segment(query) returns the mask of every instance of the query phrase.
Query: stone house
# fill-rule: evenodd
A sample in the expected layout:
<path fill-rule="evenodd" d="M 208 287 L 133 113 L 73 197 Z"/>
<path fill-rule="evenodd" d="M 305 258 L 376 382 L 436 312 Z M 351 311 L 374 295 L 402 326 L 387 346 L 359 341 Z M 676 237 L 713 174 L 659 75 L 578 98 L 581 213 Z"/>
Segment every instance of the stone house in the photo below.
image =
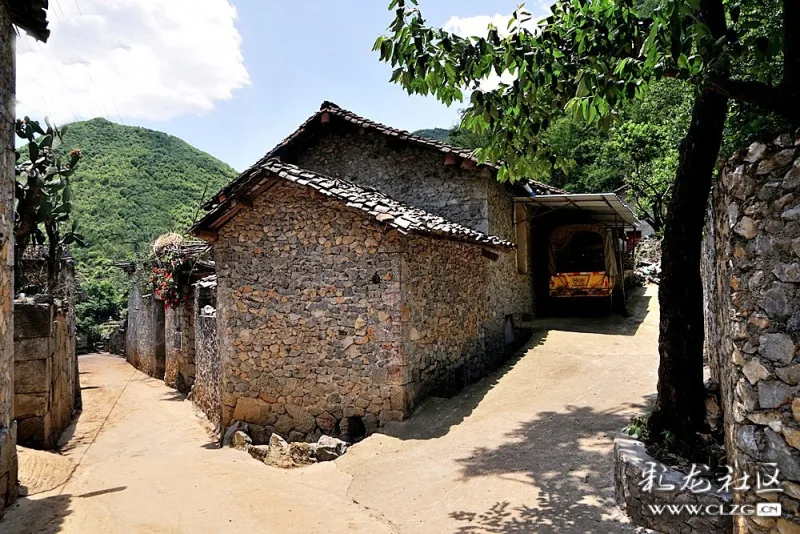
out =
<path fill-rule="evenodd" d="M 527 207 L 514 197 L 563 192 L 535 181 L 519 186 L 497 183 L 495 166 L 478 164 L 471 153 L 370 121 L 327 102 L 306 123 L 204 205 L 207 213 L 190 231 L 212 243 L 217 273 L 217 319 L 221 372 L 220 412 L 223 426 L 237 419 L 270 426 L 291 439 L 304 439 L 319 433 L 368 431 L 388 421 L 404 419 L 421 400 L 433 392 L 451 392 L 480 377 L 503 360 L 514 335 L 514 318 L 531 314 L 534 308 Z"/>
<path fill-rule="evenodd" d="M 49 35 L 46 17 L 47 1 L 29 1 L 12 0 L 0 3 L 0 112 L 2 116 L 0 123 L 0 144 L 4 153 L 0 159 L 0 513 L 17 498 L 17 487 L 16 425 L 14 421 L 14 380 L 13 299 L 14 295 L 12 270 L 13 255 L 14 165 L 15 79 L 15 25 L 39 40 L 46 41 Z"/>

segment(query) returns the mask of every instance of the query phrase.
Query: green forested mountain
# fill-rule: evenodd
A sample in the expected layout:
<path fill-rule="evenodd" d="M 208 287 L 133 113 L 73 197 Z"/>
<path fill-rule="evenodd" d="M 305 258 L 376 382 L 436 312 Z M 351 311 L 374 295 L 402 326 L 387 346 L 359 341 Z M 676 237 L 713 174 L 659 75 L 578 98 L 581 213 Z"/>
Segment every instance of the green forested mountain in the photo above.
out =
<path fill-rule="evenodd" d="M 73 249 L 72 253 L 79 262 L 89 265 L 132 258 L 137 250 L 143 251 L 154 238 L 168 231 L 183 232 L 192 223 L 203 196 L 212 194 L 236 175 L 235 171 L 229 166 L 173 136 L 143 128 L 120 125 L 100 118 L 69 125 L 59 150 L 65 152 L 77 147 L 84 155 L 72 179 L 74 198 L 74 216 L 88 244 L 86 249 Z"/>
<path fill-rule="evenodd" d="M 183 234 L 197 216 L 200 203 L 237 175 L 231 167 L 177 138 L 158 131 L 121 125 L 100 118 L 68 125 L 57 152 L 63 155 L 75 148 L 82 150 L 82 158 L 71 180 L 73 195 L 73 216 L 88 245 L 84 248 L 72 247 L 70 252 L 77 261 L 78 279 L 86 297 L 77 307 L 78 329 L 92 340 L 99 338 L 103 323 L 123 317 L 129 280 L 114 263 L 148 254 L 149 245 L 155 237 L 170 231 Z"/>
<path fill-rule="evenodd" d="M 450 130 L 442 128 L 433 128 L 431 129 L 422 129 L 414 131 L 413 134 L 430 139 L 443 142 L 450 143 Z"/>

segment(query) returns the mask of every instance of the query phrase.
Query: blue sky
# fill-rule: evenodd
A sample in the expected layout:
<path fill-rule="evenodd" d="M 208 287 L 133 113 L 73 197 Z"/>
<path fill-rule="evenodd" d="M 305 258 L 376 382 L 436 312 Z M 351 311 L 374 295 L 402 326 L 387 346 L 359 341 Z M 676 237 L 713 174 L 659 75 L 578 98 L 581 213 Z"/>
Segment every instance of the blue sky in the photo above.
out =
<path fill-rule="evenodd" d="M 185 21 L 186 12 L 164 13 L 154 4 L 147 10 L 148 1 L 128 0 L 127 12 L 118 8 L 113 14 L 102 0 L 79 0 L 73 9 L 70 0 L 51 2 L 50 18 L 54 35 L 46 46 L 34 45 L 22 39 L 18 60 L 21 94 L 20 111 L 60 116 L 62 122 L 101 115 L 115 121 L 170 132 L 242 171 L 318 109 L 322 100 L 329 100 L 377 121 L 408 130 L 432 127 L 449 127 L 456 121 L 458 105 L 448 108 L 433 99 L 407 95 L 399 86 L 388 83 L 392 68 L 379 62 L 371 47 L 376 37 L 385 30 L 393 15 L 387 9 L 388 0 L 288 1 L 232 0 L 239 17 L 230 16 L 230 24 L 216 25 L 233 11 L 225 0 L 203 0 L 205 5 L 188 0 L 197 10 L 194 21 L 169 23 L 173 14 L 176 21 Z M 422 11 L 432 25 L 461 24 L 464 30 L 486 27 L 486 16 L 509 15 L 518 3 L 512 0 L 421 0 Z M 59 94 L 35 80 L 41 70 L 62 72 L 67 79 Z M 535 15 L 544 13 L 538 2 L 528 2 Z"/>

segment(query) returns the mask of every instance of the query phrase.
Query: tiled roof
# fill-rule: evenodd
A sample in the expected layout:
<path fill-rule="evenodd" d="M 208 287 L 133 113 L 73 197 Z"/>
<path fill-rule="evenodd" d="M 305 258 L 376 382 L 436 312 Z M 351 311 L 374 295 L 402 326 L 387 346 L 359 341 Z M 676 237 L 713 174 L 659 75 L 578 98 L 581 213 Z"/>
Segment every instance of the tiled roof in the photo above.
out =
<path fill-rule="evenodd" d="M 247 174 L 249 178 L 242 184 L 236 194 L 250 201 L 265 189 L 264 184 L 267 178 L 275 176 L 313 189 L 325 195 L 341 201 L 349 207 L 358 209 L 369 214 L 376 220 L 392 227 L 404 234 L 413 233 L 423 234 L 469 242 L 492 247 L 514 247 L 513 243 L 496 236 L 488 235 L 420 209 L 395 200 L 372 188 L 362 186 L 340 178 L 334 178 L 273 159 L 266 161 Z M 236 199 L 230 198 L 211 211 L 191 228 L 189 232 L 196 232 L 213 227 L 215 222 L 236 206 Z"/>
<path fill-rule="evenodd" d="M 256 169 L 267 161 L 275 158 L 282 159 L 283 153 L 311 129 L 317 127 L 321 124 L 321 116 L 325 113 L 342 119 L 357 126 L 362 127 L 401 141 L 436 150 L 444 154 L 451 153 L 460 158 L 497 171 L 497 166 L 481 162 L 475 157 L 472 151 L 456 147 L 440 141 L 433 140 L 375 122 L 344 109 L 331 102 L 326 101 L 321 104 L 320 110 L 303 123 L 298 129 L 282 141 L 262 158 L 208 201 L 203 207 L 209 209 L 218 202 L 219 195 L 224 194 L 228 195 L 236 190 L 250 172 Z M 532 180 L 527 179 L 520 183 L 526 183 L 532 187 L 537 194 L 560 194 L 566 192 L 552 186 Z"/>

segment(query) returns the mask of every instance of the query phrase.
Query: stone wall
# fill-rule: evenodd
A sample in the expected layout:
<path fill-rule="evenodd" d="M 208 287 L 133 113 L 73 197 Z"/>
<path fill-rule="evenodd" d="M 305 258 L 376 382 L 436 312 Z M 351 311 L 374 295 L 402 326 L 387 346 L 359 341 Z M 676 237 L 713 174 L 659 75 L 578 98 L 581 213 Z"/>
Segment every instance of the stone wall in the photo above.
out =
<path fill-rule="evenodd" d="M 201 409 L 212 423 L 216 426 L 220 425 L 221 405 L 221 365 L 219 347 L 217 336 L 216 301 L 216 288 L 196 286 L 195 295 L 196 308 L 195 325 L 195 354 L 196 376 L 192 392 L 192 402 Z"/>
<path fill-rule="evenodd" d="M 493 313 L 488 319 L 486 327 L 487 350 L 491 354 L 500 356 L 504 354 L 506 342 L 506 319 L 513 314 L 534 314 L 533 267 L 534 262 L 529 258 L 533 248 L 529 246 L 525 248 L 501 254 L 497 261 L 488 264 L 488 305 L 490 310 L 503 311 L 503 313 Z M 513 198 L 509 193 L 506 185 L 492 180 L 488 185 L 489 224 L 493 235 L 515 242 L 517 238 L 515 227 Z M 517 254 L 526 252 L 529 257 L 527 262 L 528 270 L 524 273 L 520 273 L 517 266 Z M 530 236 L 531 223 L 527 216 L 530 212 L 525 208 L 526 218 L 518 223 L 526 225 Z"/>
<path fill-rule="evenodd" d="M 127 321 L 125 318 L 109 335 L 107 343 L 107 349 L 109 353 L 119 355 L 125 357 L 126 333 L 126 327 Z"/>
<path fill-rule="evenodd" d="M 399 418 L 403 412 L 384 409 L 384 402 L 403 391 L 400 382 L 401 343 L 396 330 L 400 320 L 399 237 L 358 211 L 296 184 L 280 183 L 255 201 L 253 210 L 242 212 L 220 230 L 214 249 L 218 280 L 217 320 L 222 368 L 222 418 L 225 426 L 235 419 L 272 426 L 282 435 L 294 439 L 335 431 L 342 417 L 371 414 L 378 422 Z"/>
<path fill-rule="evenodd" d="M 618 435 L 614 443 L 615 468 L 614 479 L 614 493 L 617 503 L 635 525 L 642 526 L 662 534 L 727 534 L 731 532 L 732 520 L 731 516 L 717 515 L 673 515 L 666 513 L 659 515 L 653 513 L 650 507 L 679 504 L 699 507 L 705 510 L 717 511 L 722 506 L 728 507 L 731 502 L 731 493 L 712 481 L 707 491 L 695 492 L 683 488 L 686 478 L 684 474 L 661 463 L 648 454 L 643 442 L 625 435 Z M 648 477 L 647 472 L 653 469 L 659 474 L 659 483 L 661 487 L 647 489 L 643 483 Z"/>
<path fill-rule="evenodd" d="M 331 133 L 300 153 L 297 162 L 299 166 L 375 188 L 391 197 L 439 215 L 477 230 L 515 241 L 516 237 L 513 216 L 513 196 L 508 185 L 497 182 L 492 172 L 486 169 L 467 169 L 444 165 L 444 156 L 441 152 L 394 141 L 384 135 L 348 126 L 336 125 Z M 508 314 L 531 314 L 534 310 L 534 298 L 531 269 L 526 273 L 518 273 L 515 254 L 506 254 L 490 266 L 488 276 L 490 308 L 507 310 Z M 491 354 L 503 354 L 505 341 L 506 316 L 496 313 L 485 326 L 486 348 Z"/>
<path fill-rule="evenodd" d="M 725 435 L 728 460 L 737 478 L 747 474 L 752 482 L 760 470 L 772 473 L 764 464 L 777 463 L 783 493 L 757 496 L 755 483 L 751 491 L 734 493 L 736 503 L 750 503 L 776 499 L 783 504 L 783 518 L 737 518 L 735 532 L 800 532 L 798 513 L 800 504 L 800 364 L 796 355 L 796 344 L 800 339 L 800 202 L 800 153 L 796 148 L 800 142 L 792 136 L 783 136 L 770 144 L 756 143 L 728 163 L 715 190 L 712 215 L 704 252 L 707 300 L 713 312 L 707 321 L 708 355 L 713 374 L 720 382 L 725 421 Z"/>
<path fill-rule="evenodd" d="M 20 444 L 43 449 L 54 449 L 62 432 L 69 424 L 77 405 L 80 392 L 75 349 L 75 321 L 73 308 L 49 304 L 35 304 L 29 301 L 16 301 L 14 319 L 15 377 L 15 415 L 18 425 L 18 439 Z"/>
<path fill-rule="evenodd" d="M 16 425 L 14 421 L 13 393 L 14 373 L 13 321 L 13 279 L 12 275 L 13 255 L 13 227 L 15 144 L 13 128 L 15 117 L 15 65 L 14 32 L 6 2 L 0 2 L 0 114 L 2 118 L 0 122 L 0 517 L 6 507 L 16 499 L 17 487 Z"/>
<path fill-rule="evenodd" d="M 486 280 L 495 263 L 482 256 L 479 247 L 415 236 L 409 240 L 402 264 L 402 305 L 403 379 L 408 397 L 404 403 L 396 403 L 401 408 L 412 407 L 430 393 L 448 396 L 484 375 L 503 354 L 487 351 L 488 340 L 485 335 L 496 318 L 490 311 Z M 505 252 L 505 256 L 513 256 L 513 252 Z"/>
<path fill-rule="evenodd" d="M 167 385 L 174 388 L 183 393 L 188 393 L 191 389 L 195 382 L 195 317 L 194 294 L 186 292 L 191 297 L 179 306 L 166 310 L 165 324 L 166 338 L 166 350 L 165 375 L 164 379 Z"/>
<path fill-rule="evenodd" d="M 298 166 L 335 177 L 344 178 L 365 186 L 370 186 L 395 199 L 426 210 L 479 231 L 489 233 L 487 194 L 488 176 L 484 170 L 464 170 L 457 166 L 444 166 L 444 154 L 438 151 L 402 143 L 392 146 L 392 140 L 384 135 L 343 126 L 337 126 L 343 128 L 323 137 L 318 143 L 301 153 L 297 161 Z"/>
<path fill-rule="evenodd" d="M 165 318 L 163 303 L 154 299 L 152 295 L 142 296 L 138 284 L 134 283 L 130 287 L 129 296 L 125 351 L 125 357 L 131 365 L 153 377 L 163 379 L 165 373 L 166 357 L 164 343 L 164 326 L 161 321 L 161 317 Z"/>

